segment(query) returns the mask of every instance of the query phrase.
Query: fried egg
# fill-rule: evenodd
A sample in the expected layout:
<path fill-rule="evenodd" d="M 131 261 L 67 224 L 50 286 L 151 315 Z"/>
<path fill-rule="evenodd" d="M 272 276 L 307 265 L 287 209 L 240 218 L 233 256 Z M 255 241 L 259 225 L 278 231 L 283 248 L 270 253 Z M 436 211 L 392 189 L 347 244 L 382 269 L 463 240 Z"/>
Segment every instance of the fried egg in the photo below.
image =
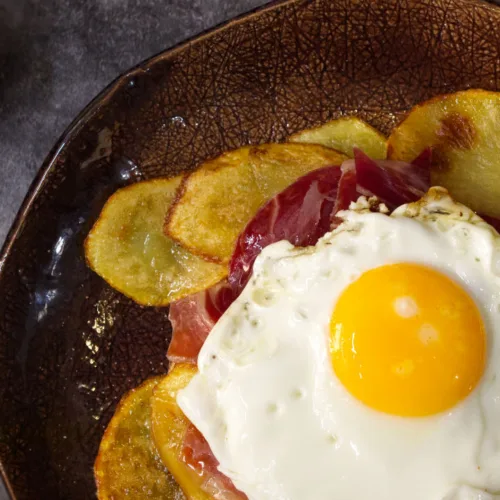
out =
<path fill-rule="evenodd" d="M 312 247 L 298 249 L 283 241 L 265 248 L 256 261 L 252 278 L 246 288 L 214 327 L 202 349 L 198 363 L 199 372 L 177 398 L 179 406 L 207 440 L 224 473 L 252 500 L 277 499 L 353 500 L 369 498 L 375 500 L 474 500 L 500 498 L 500 236 L 469 209 L 453 201 L 442 188 L 432 188 L 421 201 L 400 207 L 390 215 L 371 212 L 363 199 L 340 214 L 343 223 Z"/>

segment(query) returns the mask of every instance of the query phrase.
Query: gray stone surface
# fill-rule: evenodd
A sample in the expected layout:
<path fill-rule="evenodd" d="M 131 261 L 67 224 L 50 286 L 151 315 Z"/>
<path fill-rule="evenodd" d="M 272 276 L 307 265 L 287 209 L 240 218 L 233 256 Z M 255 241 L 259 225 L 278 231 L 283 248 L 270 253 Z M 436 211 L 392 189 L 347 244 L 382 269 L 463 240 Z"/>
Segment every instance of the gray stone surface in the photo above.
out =
<path fill-rule="evenodd" d="M 225 20 L 264 4 L 268 0 L 0 0 L 0 244 L 2 244 L 28 188 L 45 157 L 55 142 L 78 112 L 110 82 L 121 73 L 142 60 Z M 7 499 L 0 483 L 0 500 Z"/>

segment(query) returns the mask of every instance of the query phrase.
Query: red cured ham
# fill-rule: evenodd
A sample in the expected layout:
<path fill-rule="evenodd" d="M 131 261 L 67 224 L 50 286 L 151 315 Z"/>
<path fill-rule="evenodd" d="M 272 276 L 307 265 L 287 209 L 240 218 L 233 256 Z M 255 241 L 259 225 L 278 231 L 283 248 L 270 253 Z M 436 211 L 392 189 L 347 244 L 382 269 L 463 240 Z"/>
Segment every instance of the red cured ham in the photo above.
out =
<path fill-rule="evenodd" d="M 314 245 L 322 235 L 337 225 L 338 221 L 335 217 L 336 211 L 348 208 L 351 201 L 355 201 L 359 195 L 376 196 L 391 209 L 419 198 L 430 188 L 430 175 L 431 155 L 430 150 L 425 150 L 412 164 L 384 160 L 374 161 L 359 150 L 355 150 L 355 160 L 348 160 L 340 167 L 328 167 L 314 171 L 298 180 L 264 205 L 249 223 L 238 239 L 230 265 L 229 280 L 237 296 L 248 281 L 255 258 L 267 245 L 284 239 L 297 246 Z"/>
<path fill-rule="evenodd" d="M 403 204 L 415 201 L 422 197 L 431 186 L 430 172 L 432 157 L 432 148 L 427 148 L 410 164 L 403 162 L 384 160 L 373 160 L 359 150 L 355 150 L 355 166 L 357 178 L 357 189 L 359 193 L 368 196 L 375 196 L 388 206 L 391 210 Z M 479 213 L 477 214 L 500 233 L 500 219 Z"/>
<path fill-rule="evenodd" d="M 391 210 L 403 204 L 415 201 L 422 197 L 430 187 L 431 183 L 430 178 L 430 150 L 426 150 L 410 164 L 405 162 L 386 160 L 372 160 L 364 153 L 358 149 L 354 149 L 357 181 L 357 188 L 358 192 L 368 197 L 375 196 Z"/>
<path fill-rule="evenodd" d="M 331 215 L 332 217 L 338 211 L 348 209 L 351 202 L 356 200 L 360 196 L 357 184 L 357 177 L 354 160 L 346 160 L 341 166 L 342 175 L 339 181 L 336 204 L 334 211 Z"/>
<path fill-rule="evenodd" d="M 206 338 L 214 325 L 229 306 L 233 299 L 232 290 L 228 283 L 224 280 L 210 288 L 187 297 L 171 304 L 169 312 L 169 319 L 172 325 L 172 338 L 167 353 L 167 357 L 170 362 L 177 363 L 181 362 L 194 364 L 197 360 L 198 354 Z"/>
<path fill-rule="evenodd" d="M 202 488 L 216 500 L 236 500 L 249 498 L 245 494 L 236 489 L 232 481 L 218 470 L 219 463 L 213 454 L 207 442 L 200 432 L 191 424 L 187 429 L 183 444 L 182 455 L 182 459 L 186 464 L 197 472 L 205 480 Z"/>
<path fill-rule="evenodd" d="M 342 197 L 338 197 L 339 186 L 343 175 L 342 171 L 337 165 L 316 170 L 302 177 L 264 205 L 260 209 L 238 238 L 230 265 L 229 281 L 237 296 L 250 277 L 254 260 L 264 247 L 281 240 L 287 240 L 295 246 L 305 246 L 312 245 L 331 228 L 332 216 L 339 208 L 345 208 L 352 200 L 349 193 L 355 193 L 355 181 L 352 168 L 348 169 L 344 183 L 345 190 Z"/>

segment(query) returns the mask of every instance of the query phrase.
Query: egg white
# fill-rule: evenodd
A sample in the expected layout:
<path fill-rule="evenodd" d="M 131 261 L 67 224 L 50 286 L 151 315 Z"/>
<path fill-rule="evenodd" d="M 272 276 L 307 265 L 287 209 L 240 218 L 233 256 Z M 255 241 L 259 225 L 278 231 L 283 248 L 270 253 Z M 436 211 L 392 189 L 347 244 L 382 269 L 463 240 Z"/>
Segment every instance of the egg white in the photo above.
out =
<path fill-rule="evenodd" d="M 276 499 L 299 500 L 348 500 L 369 498 L 373 500 L 450 500 L 500 498 L 500 236 L 467 208 L 452 201 L 444 190 L 433 189 L 421 202 L 398 208 L 391 216 L 367 211 L 363 200 L 341 215 L 345 223 L 321 239 L 315 247 L 296 248 L 284 241 L 267 247 L 256 261 L 251 281 L 210 333 L 198 359 L 199 372 L 177 398 L 179 406 L 207 440 L 224 473 L 252 500 Z M 488 337 L 488 356 L 484 375 L 471 396 L 447 412 L 423 418 L 396 417 L 371 410 L 350 395 L 334 374 L 328 350 L 329 324 L 335 302 L 346 286 L 368 269 L 395 262 L 411 262 L 431 266 L 455 279 L 476 301 L 484 319 Z M 359 315 L 364 313 L 360 302 Z"/>

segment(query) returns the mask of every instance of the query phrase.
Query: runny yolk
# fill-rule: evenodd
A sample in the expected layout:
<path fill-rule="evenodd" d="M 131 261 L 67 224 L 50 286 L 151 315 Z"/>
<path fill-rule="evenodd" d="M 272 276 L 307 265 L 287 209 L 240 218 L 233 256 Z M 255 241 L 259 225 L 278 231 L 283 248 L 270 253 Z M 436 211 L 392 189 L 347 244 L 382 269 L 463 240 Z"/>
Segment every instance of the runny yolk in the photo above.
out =
<path fill-rule="evenodd" d="M 435 270 L 416 264 L 401 263 L 375 268 L 364 273 L 344 290 L 335 306 L 330 325 L 330 350 L 335 373 L 350 393 L 369 407 L 390 414 L 402 416 L 422 416 L 436 414 L 452 407 L 465 398 L 475 387 L 484 372 L 486 343 L 485 329 L 478 308 L 472 299 L 458 284 Z"/>

